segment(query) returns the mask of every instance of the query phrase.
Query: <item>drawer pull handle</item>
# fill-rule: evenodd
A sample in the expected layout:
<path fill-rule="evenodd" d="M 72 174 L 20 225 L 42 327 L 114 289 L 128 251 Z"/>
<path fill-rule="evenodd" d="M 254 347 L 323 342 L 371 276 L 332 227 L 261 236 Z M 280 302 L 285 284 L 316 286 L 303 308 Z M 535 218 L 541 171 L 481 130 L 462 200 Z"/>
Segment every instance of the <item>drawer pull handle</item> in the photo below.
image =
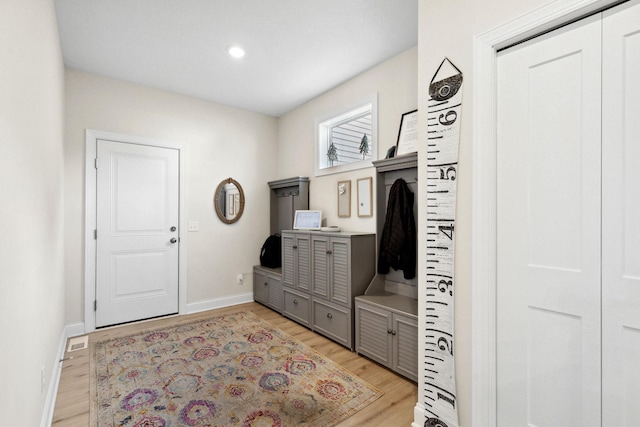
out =
<path fill-rule="evenodd" d="M 331 250 L 327 250 L 326 253 L 326 254 L 331 255 L 332 253 L 332 251 Z"/>
<path fill-rule="evenodd" d="M 387 332 L 388 334 L 392 334 L 394 332 L 392 330 L 388 329 Z"/>
<path fill-rule="evenodd" d="M 332 319 L 333 317 L 331 313 L 327 313 L 327 318 Z"/>
<path fill-rule="evenodd" d="M 298 304 L 298 300 L 296 299 L 292 302 L 297 305 Z"/>
<path fill-rule="evenodd" d="M 296 245 L 292 246 L 293 249 L 297 249 L 298 247 L 299 246 L 294 246 Z"/>
<path fill-rule="evenodd" d="M 396 331 L 391 331 L 391 334 L 395 336 L 396 335 Z"/>

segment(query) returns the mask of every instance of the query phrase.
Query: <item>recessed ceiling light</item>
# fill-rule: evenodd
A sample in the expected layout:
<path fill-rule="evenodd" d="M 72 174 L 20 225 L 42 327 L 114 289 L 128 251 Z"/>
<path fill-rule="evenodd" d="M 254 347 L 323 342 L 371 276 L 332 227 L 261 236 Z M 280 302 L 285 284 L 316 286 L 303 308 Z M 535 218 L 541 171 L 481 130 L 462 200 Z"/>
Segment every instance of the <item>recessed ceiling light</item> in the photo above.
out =
<path fill-rule="evenodd" d="M 237 58 L 242 58 L 245 54 L 245 52 L 243 48 L 237 45 L 232 45 L 227 47 L 227 51 L 232 57 Z"/>

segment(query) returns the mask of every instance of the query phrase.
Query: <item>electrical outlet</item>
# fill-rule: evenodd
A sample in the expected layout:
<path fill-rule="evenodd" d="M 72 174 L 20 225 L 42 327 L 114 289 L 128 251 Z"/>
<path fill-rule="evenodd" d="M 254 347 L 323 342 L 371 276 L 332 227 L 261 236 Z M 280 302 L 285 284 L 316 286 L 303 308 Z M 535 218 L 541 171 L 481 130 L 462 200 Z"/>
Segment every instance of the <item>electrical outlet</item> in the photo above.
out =
<path fill-rule="evenodd" d="M 242 285 L 244 280 L 244 275 L 242 274 L 238 274 L 237 277 L 237 283 L 238 285 Z"/>
<path fill-rule="evenodd" d="M 197 221 L 189 221 L 188 226 L 188 231 L 191 232 L 195 232 L 199 231 L 199 222 Z"/>

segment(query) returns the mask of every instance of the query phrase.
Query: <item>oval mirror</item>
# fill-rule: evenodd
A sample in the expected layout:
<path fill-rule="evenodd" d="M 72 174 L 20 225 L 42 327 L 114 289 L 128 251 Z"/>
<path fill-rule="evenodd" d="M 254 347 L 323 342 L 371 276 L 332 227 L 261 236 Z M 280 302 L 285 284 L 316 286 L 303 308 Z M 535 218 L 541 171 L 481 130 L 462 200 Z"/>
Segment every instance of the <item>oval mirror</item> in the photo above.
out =
<path fill-rule="evenodd" d="M 240 184 L 232 178 L 229 178 L 221 181 L 216 190 L 214 198 L 214 203 L 216 212 L 220 220 L 228 224 L 234 223 L 240 219 L 244 210 L 245 199 L 243 190 Z"/>

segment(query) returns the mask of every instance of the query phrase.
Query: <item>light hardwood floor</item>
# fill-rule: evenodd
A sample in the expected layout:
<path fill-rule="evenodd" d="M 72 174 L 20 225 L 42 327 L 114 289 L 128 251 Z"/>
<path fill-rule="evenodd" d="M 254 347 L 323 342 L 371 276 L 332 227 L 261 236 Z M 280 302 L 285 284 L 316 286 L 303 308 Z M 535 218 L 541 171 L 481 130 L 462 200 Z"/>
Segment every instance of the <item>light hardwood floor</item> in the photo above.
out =
<path fill-rule="evenodd" d="M 413 410 L 417 400 L 417 385 L 395 374 L 389 370 L 302 326 L 257 303 L 249 303 L 185 316 L 175 316 L 100 330 L 89 335 L 89 342 L 130 334 L 147 328 L 163 327 L 170 324 L 241 310 L 250 311 L 280 329 L 308 345 L 384 392 L 383 396 L 373 403 L 338 425 L 340 427 L 354 426 L 409 427 L 413 421 Z M 70 353 L 65 353 L 60 380 L 54 413 L 53 427 L 86 427 L 91 425 L 89 419 L 90 391 L 89 350 L 78 350 Z"/>

